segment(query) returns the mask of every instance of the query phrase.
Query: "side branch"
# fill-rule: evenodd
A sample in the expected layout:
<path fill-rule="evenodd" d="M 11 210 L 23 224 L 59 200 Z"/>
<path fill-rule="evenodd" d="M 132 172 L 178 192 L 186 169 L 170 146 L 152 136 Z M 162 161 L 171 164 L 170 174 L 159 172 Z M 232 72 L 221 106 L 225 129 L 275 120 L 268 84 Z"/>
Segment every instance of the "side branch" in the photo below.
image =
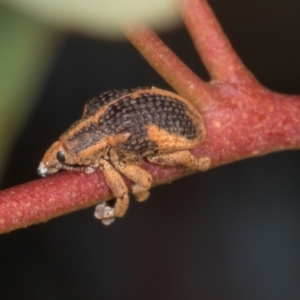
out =
<path fill-rule="evenodd" d="M 181 0 L 181 11 L 184 22 L 191 36 L 197 51 L 213 80 L 226 81 L 231 81 L 231 82 L 248 79 L 253 80 L 254 79 L 250 72 L 246 70 L 242 62 L 233 49 L 228 39 L 224 33 L 220 25 L 213 12 L 205 0 Z"/>
<path fill-rule="evenodd" d="M 144 25 L 138 28 L 124 27 L 124 32 L 129 40 L 137 49 L 140 53 L 147 61 L 168 83 L 178 94 L 187 99 L 188 99 L 197 106 L 199 106 L 202 99 L 207 99 L 210 95 L 209 91 L 211 87 L 207 85 L 172 52 L 152 30 Z"/>

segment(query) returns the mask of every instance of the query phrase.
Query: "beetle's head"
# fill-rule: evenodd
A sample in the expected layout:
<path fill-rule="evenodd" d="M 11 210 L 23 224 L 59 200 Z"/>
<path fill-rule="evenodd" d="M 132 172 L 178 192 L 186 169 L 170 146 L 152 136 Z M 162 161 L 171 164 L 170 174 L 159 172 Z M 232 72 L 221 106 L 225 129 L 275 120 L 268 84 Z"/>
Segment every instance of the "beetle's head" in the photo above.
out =
<path fill-rule="evenodd" d="M 62 151 L 62 146 L 60 141 L 56 141 L 47 151 L 44 156 L 38 168 L 38 174 L 43 177 L 58 172 L 61 168 L 62 170 L 62 163 L 64 163 L 65 159 L 64 151 Z"/>
<path fill-rule="evenodd" d="M 71 170 L 79 169 L 80 168 L 74 159 L 74 155 L 65 149 L 64 144 L 60 141 L 56 141 L 47 151 L 44 156 L 38 168 L 38 174 L 43 177 L 53 174 L 57 172 L 62 169 Z M 81 167 L 83 171 L 85 169 Z"/>
<path fill-rule="evenodd" d="M 38 174 L 44 177 L 48 175 L 53 174 L 61 170 L 80 171 L 84 171 L 88 173 L 93 172 L 93 167 L 97 166 L 97 163 L 100 157 L 102 157 L 107 153 L 108 145 L 106 137 L 100 132 L 90 126 L 86 127 L 80 126 L 72 126 L 69 130 L 62 135 L 59 140 L 54 143 L 46 152 L 38 168 Z"/>

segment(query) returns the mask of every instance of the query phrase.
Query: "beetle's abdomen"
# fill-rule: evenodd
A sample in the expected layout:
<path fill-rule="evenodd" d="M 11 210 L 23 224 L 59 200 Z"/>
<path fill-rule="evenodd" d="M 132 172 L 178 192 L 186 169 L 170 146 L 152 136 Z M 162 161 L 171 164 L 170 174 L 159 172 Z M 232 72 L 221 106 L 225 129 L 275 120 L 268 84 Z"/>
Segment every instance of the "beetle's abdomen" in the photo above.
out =
<path fill-rule="evenodd" d="M 190 140 L 197 139 L 199 134 L 198 122 L 195 122 L 195 112 L 193 112 L 181 101 L 168 95 L 163 95 L 148 93 L 141 93 L 133 97 L 134 94 L 125 96 L 108 105 L 104 113 L 100 116 L 99 121 L 100 130 L 108 135 L 116 135 L 125 132 L 130 132 L 131 136 L 121 147 L 127 150 L 142 151 L 156 148 L 156 144 L 150 140 L 147 134 L 147 125 L 154 125 L 166 131 L 172 135 L 180 136 Z"/>

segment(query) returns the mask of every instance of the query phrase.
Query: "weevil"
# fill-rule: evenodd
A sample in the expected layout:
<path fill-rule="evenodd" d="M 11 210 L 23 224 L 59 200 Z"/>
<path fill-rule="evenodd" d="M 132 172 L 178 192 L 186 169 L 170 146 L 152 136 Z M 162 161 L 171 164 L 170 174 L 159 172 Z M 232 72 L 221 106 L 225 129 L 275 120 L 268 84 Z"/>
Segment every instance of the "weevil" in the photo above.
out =
<path fill-rule="evenodd" d="M 102 203 L 96 206 L 95 216 L 108 226 L 117 217 L 121 217 L 126 213 L 129 203 L 128 189 L 121 175 L 122 174 L 134 183 L 131 189 L 137 200 L 141 202 L 148 198 L 152 182 L 152 176 L 139 166 L 145 159 L 151 163 L 166 166 L 182 166 L 188 169 L 205 171 L 210 167 L 211 161 L 209 157 L 196 158 L 188 151 L 200 144 L 205 139 L 205 127 L 201 116 L 195 108 L 186 100 L 171 92 L 152 87 L 153 88 L 136 88 L 120 90 L 113 90 L 103 93 L 87 102 L 81 119 L 73 124 L 46 152 L 38 168 L 39 175 L 46 176 L 62 170 L 93 172 L 97 167 L 102 170 L 106 182 L 116 199 L 113 208 L 106 203 Z"/>

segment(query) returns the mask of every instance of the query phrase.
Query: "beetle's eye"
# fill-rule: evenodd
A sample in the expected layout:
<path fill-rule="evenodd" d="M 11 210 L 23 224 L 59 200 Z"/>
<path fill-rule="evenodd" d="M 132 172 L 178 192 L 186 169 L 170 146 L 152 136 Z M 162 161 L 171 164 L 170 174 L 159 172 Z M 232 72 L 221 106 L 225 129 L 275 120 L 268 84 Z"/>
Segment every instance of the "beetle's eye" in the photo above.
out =
<path fill-rule="evenodd" d="M 65 155 L 63 151 L 58 151 L 56 156 L 57 160 L 61 163 L 64 163 L 65 161 Z"/>

